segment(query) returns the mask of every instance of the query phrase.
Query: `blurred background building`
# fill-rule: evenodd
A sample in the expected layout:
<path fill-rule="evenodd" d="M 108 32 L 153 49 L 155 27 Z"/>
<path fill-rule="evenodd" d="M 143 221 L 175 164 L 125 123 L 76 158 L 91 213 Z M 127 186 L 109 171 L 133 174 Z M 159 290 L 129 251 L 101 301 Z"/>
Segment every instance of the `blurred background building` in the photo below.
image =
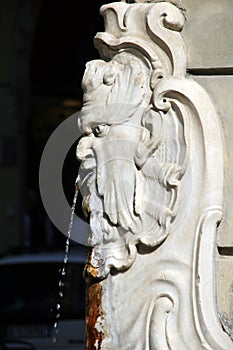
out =
<path fill-rule="evenodd" d="M 15 247 L 49 248 L 63 246 L 65 237 L 52 224 L 44 209 L 40 196 L 38 179 L 40 159 L 45 145 L 50 135 L 63 120 L 80 109 L 82 102 L 81 82 L 86 62 L 99 56 L 93 44 L 93 39 L 97 31 L 104 30 L 103 18 L 99 13 L 100 6 L 108 1 L 98 0 L 87 2 L 82 2 L 82 9 L 78 0 L 5 0 L 1 0 L 0 5 L 0 108 L 1 112 L 0 143 L 0 253 Z M 70 150 L 64 165 L 64 189 L 70 203 L 78 166 L 75 157 L 75 146 Z"/>

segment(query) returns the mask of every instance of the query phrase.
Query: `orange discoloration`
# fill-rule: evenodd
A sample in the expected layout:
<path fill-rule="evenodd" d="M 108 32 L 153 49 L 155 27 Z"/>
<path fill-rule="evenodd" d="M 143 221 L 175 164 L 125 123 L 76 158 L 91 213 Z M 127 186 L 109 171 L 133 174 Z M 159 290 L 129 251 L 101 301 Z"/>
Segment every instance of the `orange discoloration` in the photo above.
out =
<path fill-rule="evenodd" d="M 103 332 L 97 330 L 96 325 L 98 317 L 103 317 L 103 312 L 101 302 L 102 304 L 102 289 L 101 282 L 96 281 L 97 273 L 96 269 L 89 263 L 91 255 L 91 250 L 87 257 L 86 267 L 84 272 L 86 279 L 87 283 L 86 302 L 86 314 L 85 345 L 85 350 L 92 350 L 94 349 L 101 350 L 101 346 L 103 338 Z"/>
<path fill-rule="evenodd" d="M 88 196 L 83 199 L 82 203 L 83 211 L 85 216 L 88 217 L 91 212 L 89 204 L 90 196 L 89 194 Z"/>

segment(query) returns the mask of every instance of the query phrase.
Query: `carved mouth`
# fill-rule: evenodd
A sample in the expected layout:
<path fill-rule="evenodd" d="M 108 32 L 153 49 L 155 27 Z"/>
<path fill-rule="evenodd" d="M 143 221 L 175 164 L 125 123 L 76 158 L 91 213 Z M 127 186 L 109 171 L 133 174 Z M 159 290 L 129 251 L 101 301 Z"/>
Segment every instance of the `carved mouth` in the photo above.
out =
<path fill-rule="evenodd" d="M 91 154 L 90 153 L 86 155 L 82 158 L 82 161 L 80 167 L 83 170 L 88 170 L 96 168 L 96 162 L 95 157 Z"/>
<path fill-rule="evenodd" d="M 82 199 L 83 197 L 82 203 L 83 211 L 86 218 L 89 218 L 90 216 L 91 211 L 90 202 L 91 193 L 90 188 L 92 186 L 95 179 L 95 172 L 93 171 L 86 172 L 81 170 L 81 171 L 78 177 L 78 182 L 79 188 L 82 194 Z"/>

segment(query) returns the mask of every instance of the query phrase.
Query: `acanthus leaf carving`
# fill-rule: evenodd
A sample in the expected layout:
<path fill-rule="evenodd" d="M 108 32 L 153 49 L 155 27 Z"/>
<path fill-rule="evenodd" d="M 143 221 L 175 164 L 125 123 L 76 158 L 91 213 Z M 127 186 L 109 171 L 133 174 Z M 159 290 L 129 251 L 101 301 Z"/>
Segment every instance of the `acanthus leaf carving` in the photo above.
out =
<path fill-rule="evenodd" d="M 77 156 L 81 163 L 79 174 L 84 211 L 90 222 L 89 243 L 93 250 L 88 263 L 95 272 L 94 277 L 106 286 L 111 285 L 112 292 L 118 301 L 112 306 L 106 296 L 103 302 L 107 316 L 107 323 L 114 327 L 115 339 L 106 339 L 106 344 L 113 342 L 110 348 L 123 349 L 121 342 L 127 335 L 132 349 L 146 350 L 157 349 L 189 349 L 189 339 L 193 339 L 190 349 L 228 350 L 233 348 L 232 343 L 221 327 L 214 302 L 214 269 L 210 262 L 206 263 L 208 273 L 201 272 L 199 263 L 206 262 L 205 250 L 209 239 L 211 248 L 206 255 L 212 262 L 214 258 L 214 237 L 217 223 L 221 218 L 223 179 L 223 156 L 221 124 L 210 97 L 200 85 L 186 76 L 186 50 L 181 34 L 184 23 L 184 14 L 175 6 L 167 2 L 127 4 L 120 2 L 102 6 L 101 11 L 105 19 L 105 32 L 96 34 L 95 43 L 102 58 L 87 63 L 82 84 L 84 93 L 83 106 L 78 118 L 79 128 L 84 134 L 77 147 Z M 131 330 L 126 325 L 118 324 L 118 307 L 123 315 L 128 310 L 123 301 L 128 297 L 119 291 L 117 283 L 133 284 L 136 299 L 142 298 L 124 323 L 136 326 Z M 145 283 L 137 285 L 133 278 L 133 273 L 140 274 Z M 204 306 L 206 284 L 211 297 L 208 306 Z M 140 322 L 146 325 L 146 332 L 138 331 Z M 142 285 L 148 287 L 143 294 Z M 219 166 L 216 172 L 216 158 Z M 208 312 L 212 315 L 212 320 L 208 316 Z M 144 310 L 141 314 L 140 307 Z"/>
<path fill-rule="evenodd" d="M 176 215 L 179 182 L 185 171 L 186 163 L 185 138 L 182 120 L 171 107 L 165 112 L 151 103 L 152 92 L 150 88 L 150 72 L 141 59 L 128 52 L 121 52 L 116 54 L 110 63 L 103 64 L 96 61 L 89 63 L 83 80 L 84 96 L 84 106 L 79 118 L 80 128 L 89 135 L 83 138 L 77 147 L 77 155 L 83 162 L 81 167 L 85 177 L 89 169 L 88 164 L 93 164 L 92 174 L 88 179 L 88 186 L 91 192 L 84 196 L 85 207 L 88 198 L 91 211 L 90 224 L 94 232 L 89 244 L 99 247 L 94 249 L 96 262 L 98 256 L 105 256 L 105 275 L 110 272 L 110 267 L 121 269 L 129 267 L 135 258 L 136 250 L 131 248 L 139 243 L 155 247 L 163 242 L 169 233 L 169 226 Z M 103 105 L 95 104 L 98 99 L 98 93 L 101 93 Z M 104 84 L 106 74 L 115 77 L 110 84 L 110 79 Z M 100 73 L 92 79 L 94 69 L 98 69 Z M 118 172 L 121 168 L 121 175 L 120 180 Z M 114 263 L 114 253 L 117 256 Z M 111 153 L 114 148 L 116 153 Z"/>
<path fill-rule="evenodd" d="M 80 130 L 90 134 L 85 142 L 89 148 L 91 134 L 97 137 L 95 127 L 110 130 L 110 137 L 102 132 L 97 135 L 99 139 L 91 152 L 97 159 L 97 171 L 93 176 L 97 176 L 97 185 L 93 184 L 98 195 L 87 194 L 90 200 L 89 207 L 94 197 L 98 209 L 94 209 L 103 227 L 97 226 L 92 209 L 90 223 L 104 232 L 104 241 L 109 242 L 109 246 L 116 243 L 120 245 L 116 250 L 122 252 L 117 255 L 115 268 L 121 269 L 119 262 L 122 259 L 122 268 L 129 267 L 135 258 L 135 249 L 129 248 L 141 243 L 155 247 L 167 238 L 169 222 L 174 220 L 178 185 L 181 176 L 184 172 L 184 165 L 181 160 L 176 159 L 183 151 L 179 144 L 184 142 L 182 132 L 182 122 L 171 109 L 165 113 L 151 104 L 152 93 L 158 81 L 171 72 L 171 67 L 175 68 L 174 58 L 177 54 L 170 49 L 165 52 L 167 58 L 162 61 L 160 57 L 165 58 L 163 48 L 167 47 L 166 36 L 163 32 L 162 22 L 169 40 L 170 33 L 181 29 L 183 25 L 183 18 L 178 9 L 170 4 L 163 3 L 147 6 L 140 4 L 133 7 L 127 4 L 114 3 L 102 7 L 101 11 L 105 18 L 106 32 L 97 34 L 95 40 L 100 51 L 104 50 L 108 57 L 112 59 L 108 62 L 98 60 L 88 63 L 83 79 L 84 104 L 79 121 Z M 130 129 L 134 135 L 136 139 L 122 138 L 122 131 L 120 137 L 131 152 L 125 160 L 115 162 L 102 160 L 98 148 L 103 149 L 103 142 L 111 144 L 111 150 L 119 141 L 120 124 L 124 125 L 125 130 Z M 119 182 L 117 176 L 112 174 L 112 181 L 109 185 L 105 174 L 115 167 L 116 174 L 120 165 L 126 171 L 122 173 L 123 181 Z M 102 248 L 100 243 L 91 237 L 90 244 L 98 245 L 98 249 L 94 248 L 98 257 Z M 160 26 L 160 32 L 155 35 L 154 24 L 151 18 L 153 14 Z M 107 254 L 108 248 L 104 246 L 104 254 L 107 260 L 113 260 L 111 248 Z M 84 143 L 83 140 L 78 147 L 78 158 L 83 159 L 81 147 Z M 139 14 L 144 16 L 147 25 L 137 20 Z M 131 172 L 134 185 L 128 185 L 128 177 Z M 167 142 L 173 143 L 173 149 L 168 149 Z M 180 134 L 173 135 L 174 125 Z M 141 23 L 141 28 L 135 27 L 135 23 Z M 139 39 L 135 32 L 141 32 Z M 95 113 L 90 110 L 90 106 L 95 109 Z M 87 201 L 84 195 L 85 208 Z M 113 140 L 111 131 L 116 139 Z M 104 274 L 109 273 L 110 267 Z M 121 195 L 116 195 L 119 190 Z M 119 254 L 123 257 L 119 260 Z M 130 41 L 132 45 L 128 48 Z M 107 261 L 104 265 L 108 266 Z"/>

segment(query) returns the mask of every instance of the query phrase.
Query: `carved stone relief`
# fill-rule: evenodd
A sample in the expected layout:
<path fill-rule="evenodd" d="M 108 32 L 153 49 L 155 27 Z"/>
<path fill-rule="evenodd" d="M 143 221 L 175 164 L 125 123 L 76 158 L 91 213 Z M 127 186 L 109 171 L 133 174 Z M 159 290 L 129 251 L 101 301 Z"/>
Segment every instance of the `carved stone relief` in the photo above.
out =
<path fill-rule="evenodd" d="M 105 32 L 95 35 L 95 44 L 101 58 L 87 63 L 82 84 L 84 93 L 82 110 L 78 118 L 78 124 L 83 135 L 77 147 L 77 156 L 81 163 L 78 179 L 83 198 L 83 209 L 90 223 L 89 243 L 92 248 L 86 266 L 86 277 L 89 284 L 89 297 L 97 293 L 100 304 L 98 308 L 93 307 L 94 300 L 90 301 L 87 311 L 87 334 L 86 349 L 132 349 L 136 350 L 195 349 L 233 350 L 233 343 L 222 327 L 216 306 L 215 273 L 216 229 L 222 218 L 223 168 L 223 146 L 221 124 L 211 99 L 205 90 L 196 82 L 186 76 L 186 50 L 181 34 L 185 19 L 181 9 L 168 2 L 126 4 L 122 1 L 102 6 L 101 12 L 105 20 Z M 94 322 L 90 322 L 94 309 L 96 310 Z"/>

